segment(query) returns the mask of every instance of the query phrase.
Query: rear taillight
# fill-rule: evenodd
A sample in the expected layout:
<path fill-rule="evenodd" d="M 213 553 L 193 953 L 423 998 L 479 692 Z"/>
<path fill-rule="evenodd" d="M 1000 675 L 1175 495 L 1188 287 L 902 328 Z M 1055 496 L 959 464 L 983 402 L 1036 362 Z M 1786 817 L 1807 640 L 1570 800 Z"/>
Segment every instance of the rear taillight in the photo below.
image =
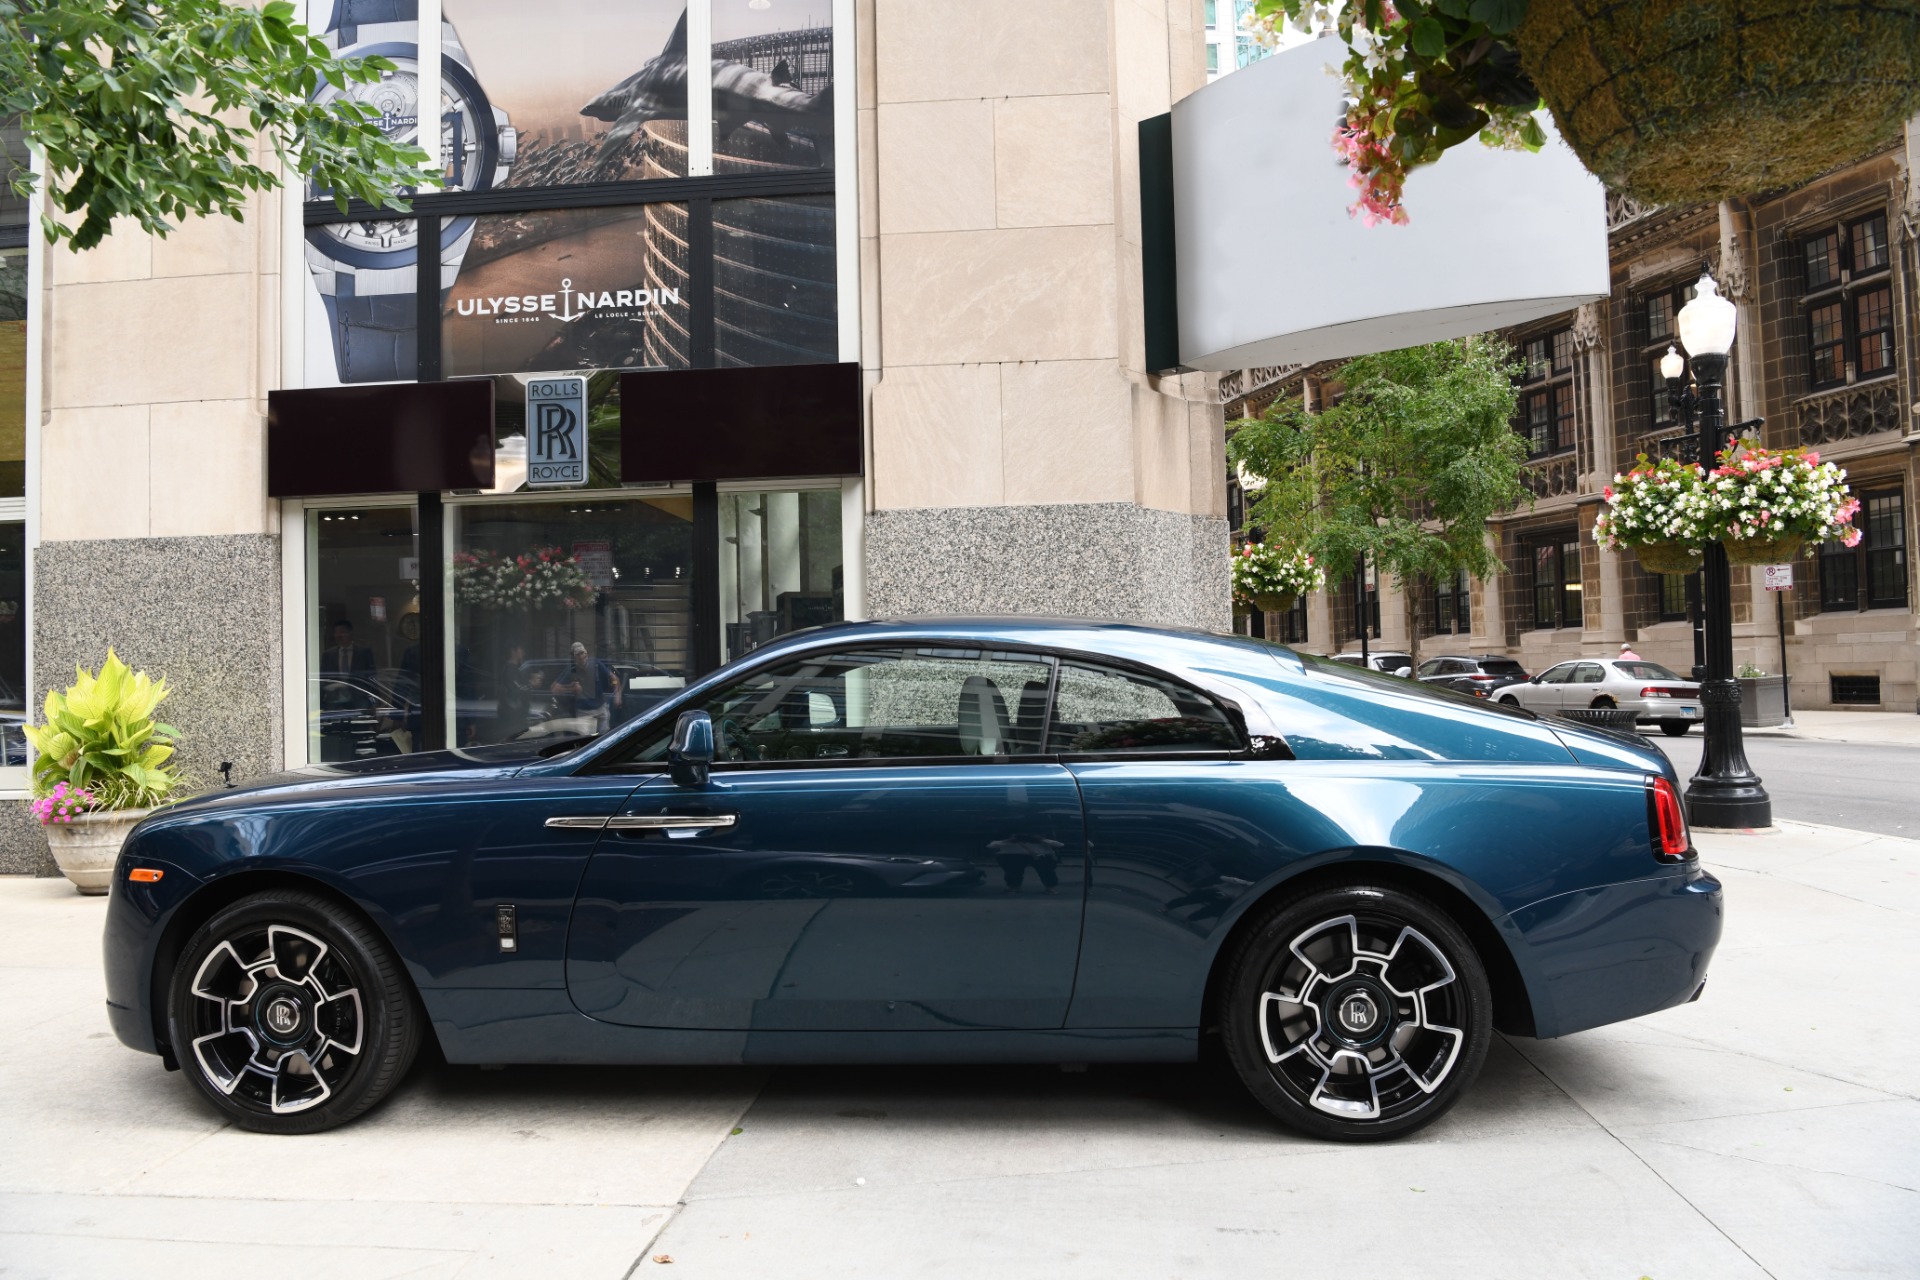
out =
<path fill-rule="evenodd" d="M 1640 689 L 1640 696 L 1644 698 L 1662 698 L 1691 697 L 1695 696 L 1690 690 L 1664 686 L 1648 686 Z"/>
<path fill-rule="evenodd" d="M 1664 777 L 1653 777 L 1647 789 L 1648 816 L 1652 837 L 1652 850 L 1656 860 L 1664 862 L 1684 862 L 1694 857 L 1683 809 L 1673 784 Z"/>

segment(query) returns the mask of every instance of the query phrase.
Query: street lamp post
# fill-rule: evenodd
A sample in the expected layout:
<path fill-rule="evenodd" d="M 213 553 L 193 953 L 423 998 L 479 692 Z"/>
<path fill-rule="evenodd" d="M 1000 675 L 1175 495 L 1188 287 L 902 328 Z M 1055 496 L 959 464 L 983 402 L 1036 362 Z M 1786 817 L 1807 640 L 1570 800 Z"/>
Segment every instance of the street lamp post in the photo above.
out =
<path fill-rule="evenodd" d="M 1705 712 L 1703 755 L 1686 791 L 1687 817 L 1694 826 L 1710 828 L 1753 828 L 1771 826 L 1771 799 L 1745 756 L 1740 710 L 1741 692 L 1734 675 L 1731 623 L 1731 573 L 1724 546 L 1716 540 L 1705 543 L 1702 582 L 1706 629 L 1705 657 L 1706 677 L 1701 689 Z M 1679 384 L 1686 365 L 1672 347 L 1660 363 L 1677 407 L 1693 410 L 1697 416 L 1696 457 L 1706 474 L 1712 472 L 1724 429 L 1722 386 L 1736 327 L 1736 307 L 1718 294 L 1715 282 L 1703 272 L 1696 294 L 1677 316 L 1680 341 L 1690 361 L 1697 390 L 1689 395 Z"/>

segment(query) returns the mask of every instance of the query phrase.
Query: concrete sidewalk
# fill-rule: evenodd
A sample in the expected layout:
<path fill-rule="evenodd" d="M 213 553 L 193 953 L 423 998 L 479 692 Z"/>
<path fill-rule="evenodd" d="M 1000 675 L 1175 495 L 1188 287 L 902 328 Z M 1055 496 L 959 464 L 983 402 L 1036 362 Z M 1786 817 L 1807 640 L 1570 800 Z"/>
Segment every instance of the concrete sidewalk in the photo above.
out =
<path fill-rule="evenodd" d="M 1793 726 L 1744 730 L 1745 735 L 1792 738 L 1845 743 L 1920 746 L 1920 714 L 1870 710 L 1856 711 L 1811 710 L 1793 712 Z"/>
<path fill-rule="evenodd" d="M 1707 863 L 1728 883 L 1728 930 L 1703 1000 L 1650 1018 L 1553 1042 L 1497 1041 L 1478 1088 L 1451 1116 L 1408 1142 L 1366 1147 L 1319 1145 L 1276 1128 L 1216 1068 L 1095 1068 L 1079 1075 L 1031 1068 L 419 1071 L 388 1106 L 341 1132 L 300 1140 L 270 1140 L 224 1128 L 177 1077 L 112 1041 L 99 1011 L 98 904 L 49 881 L 0 880 L 0 1092 L 9 1140 L 0 1150 L 0 1276 L 220 1277 L 321 1269 L 376 1276 L 749 1277 L 1359 1275 L 1695 1280 L 1714 1277 L 1914 1276 L 1920 1269 L 1920 1031 L 1908 982 L 1920 963 L 1920 842 L 1788 823 L 1776 834 L 1701 837 Z"/>

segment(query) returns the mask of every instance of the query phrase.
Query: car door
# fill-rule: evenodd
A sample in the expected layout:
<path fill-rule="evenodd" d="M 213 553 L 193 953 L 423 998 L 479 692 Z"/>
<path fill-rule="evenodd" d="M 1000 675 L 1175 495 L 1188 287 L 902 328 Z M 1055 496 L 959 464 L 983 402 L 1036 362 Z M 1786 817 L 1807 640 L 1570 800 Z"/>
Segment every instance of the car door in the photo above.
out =
<path fill-rule="evenodd" d="M 1575 665 L 1572 674 L 1562 688 L 1562 709 L 1582 709 L 1590 707 L 1595 700 L 1607 694 L 1603 686 L 1605 674 L 1599 662 L 1583 661 Z"/>
<path fill-rule="evenodd" d="M 1515 686 L 1513 692 L 1524 707 L 1537 712 L 1551 712 L 1563 709 L 1566 683 L 1572 675 L 1576 664 L 1570 662 L 1556 665 L 1540 675 L 1537 683 L 1523 686 Z"/>
<path fill-rule="evenodd" d="M 1059 1027 L 1071 997 L 1085 887 L 1085 837 L 1078 790 L 1066 767 L 1039 754 L 1053 661 L 1041 655 L 968 648 L 863 646 L 759 667 L 703 702 L 714 724 L 718 756 L 705 785 L 687 789 L 657 775 L 634 793 L 616 829 L 597 847 L 580 887 L 568 950 L 568 984 L 577 1008 L 596 1018 L 630 1025 L 735 1030 L 920 1030 Z M 631 767 L 648 768 L 662 746 L 638 745 Z"/>

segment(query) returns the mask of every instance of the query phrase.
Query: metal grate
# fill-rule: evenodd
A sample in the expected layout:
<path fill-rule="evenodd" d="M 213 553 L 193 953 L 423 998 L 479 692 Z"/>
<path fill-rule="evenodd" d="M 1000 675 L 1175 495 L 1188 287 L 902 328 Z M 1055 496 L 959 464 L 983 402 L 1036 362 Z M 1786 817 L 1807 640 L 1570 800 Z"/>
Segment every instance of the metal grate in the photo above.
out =
<path fill-rule="evenodd" d="M 1830 701 L 1835 705 L 1869 705 L 1878 706 L 1881 702 L 1881 680 L 1879 675 L 1848 675 L 1832 674 L 1830 678 Z"/>

